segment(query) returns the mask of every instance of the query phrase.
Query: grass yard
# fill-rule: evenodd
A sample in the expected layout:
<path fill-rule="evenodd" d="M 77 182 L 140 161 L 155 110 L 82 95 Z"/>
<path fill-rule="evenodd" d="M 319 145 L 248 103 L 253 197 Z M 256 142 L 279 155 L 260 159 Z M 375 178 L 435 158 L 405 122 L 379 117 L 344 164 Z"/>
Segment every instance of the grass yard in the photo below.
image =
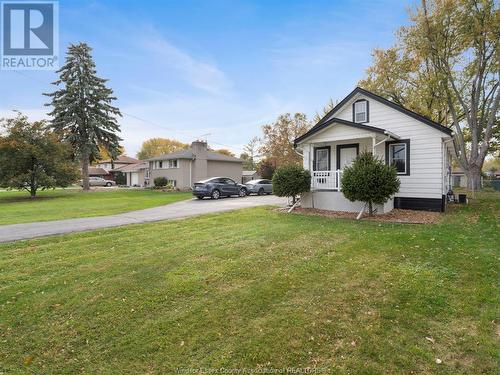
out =
<path fill-rule="evenodd" d="M 38 192 L 36 199 L 32 200 L 26 192 L 10 191 L 0 191 L 0 225 L 77 218 L 98 216 L 115 214 L 158 206 L 192 198 L 191 193 L 165 193 L 160 191 L 131 189 L 113 189 L 84 192 L 80 189 L 59 189 Z"/>
<path fill-rule="evenodd" d="M 362 374 L 496 374 L 499 367 L 499 231 L 500 195 L 490 193 L 466 207 L 457 208 L 439 224 L 421 225 L 379 223 L 280 213 L 262 207 L 178 221 L 155 223 L 0 245 L 0 373 L 13 374 L 102 374 L 173 373 L 178 369 L 217 368 L 249 368 L 316 367 L 318 372 Z"/>

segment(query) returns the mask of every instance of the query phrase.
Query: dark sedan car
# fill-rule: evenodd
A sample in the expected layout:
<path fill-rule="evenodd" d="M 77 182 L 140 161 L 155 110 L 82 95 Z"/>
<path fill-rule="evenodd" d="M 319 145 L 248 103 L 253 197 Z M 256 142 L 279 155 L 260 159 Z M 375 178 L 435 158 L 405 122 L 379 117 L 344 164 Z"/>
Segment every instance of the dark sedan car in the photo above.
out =
<path fill-rule="evenodd" d="M 272 181 L 265 179 L 255 179 L 257 180 L 252 180 L 247 182 L 245 185 L 249 194 L 251 193 L 255 193 L 259 195 L 270 194 L 272 194 Z"/>
<path fill-rule="evenodd" d="M 203 199 L 205 197 L 210 197 L 213 199 L 218 199 L 222 196 L 227 196 L 238 195 L 239 197 L 243 197 L 247 195 L 247 189 L 244 185 L 236 183 L 235 181 L 229 178 L 225 177 L 218 177 L 200 181 L 194 184 L 193 195 L 199 199 Z"/>

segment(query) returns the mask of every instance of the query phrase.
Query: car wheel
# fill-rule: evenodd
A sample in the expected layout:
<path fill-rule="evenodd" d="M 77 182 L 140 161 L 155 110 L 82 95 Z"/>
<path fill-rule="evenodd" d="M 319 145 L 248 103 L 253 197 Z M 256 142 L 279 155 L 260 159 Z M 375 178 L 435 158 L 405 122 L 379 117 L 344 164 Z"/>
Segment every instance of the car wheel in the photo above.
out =
<path fill-rule="evenodd" d="M 211 198 L 216 200 L 220 198 L 220 194 L 219 190 L 215 189 L 214 189 L 211 194 Z"/>
<path fill-rule="evenodd" d="M 111 182 L 107 182 L 106 185 L 107 187 L 111 187 L 112 185 L 112 183 Z"/>
<path fill-rule="evenodd" d="M 264 189 L 262 188 L 260 188 L 258 192 L 259 197 L 260 196 L 264 195 Z"/>
<path fill-rule="evenodd" d="M 245 188 L 241 188 L 239 192 L 239 197 L 245 197 L 247 194 L 247 190 Z"/>

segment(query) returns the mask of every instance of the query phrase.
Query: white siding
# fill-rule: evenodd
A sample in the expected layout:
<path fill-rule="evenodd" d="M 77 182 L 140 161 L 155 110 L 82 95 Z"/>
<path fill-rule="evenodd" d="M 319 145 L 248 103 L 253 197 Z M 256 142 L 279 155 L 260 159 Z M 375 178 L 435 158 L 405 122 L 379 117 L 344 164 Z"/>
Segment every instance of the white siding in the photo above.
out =
<path fill-rule="evenodd" d="M 377 101 L 358 94 L 333 116 L 345 120 L 352 121 L 352 103 L 361 98 L 369 100 L 369 118 L 370 122 L 365 124 L 385 129 L 394 133 L 404 139 L 410 139 L 410 176 L 399 176 L 401 183 L 400 192 L 395 196 L 408 197 L 435 198 L 441 198 L 444 190 L 443 182 L 445 177 L 443 154 L 443 138 L 448 137 L 444 133 Z M 384 154 L 383 145 L 377 148 L 377 154 Z M 321 132 L 317 138 L 321 139 Z"/>

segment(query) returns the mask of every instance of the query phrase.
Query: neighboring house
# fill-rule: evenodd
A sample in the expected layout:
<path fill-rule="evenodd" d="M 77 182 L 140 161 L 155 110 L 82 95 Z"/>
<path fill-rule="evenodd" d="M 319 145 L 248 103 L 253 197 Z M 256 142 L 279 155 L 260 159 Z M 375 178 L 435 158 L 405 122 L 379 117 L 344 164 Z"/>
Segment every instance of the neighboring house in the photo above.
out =
<path fill-rule="evenodd" d="M 463 170 L 463 169 L 459 167 L 456 167 L 452 169 L 451 178 L 451 184 L 453 188 L 467 188 L 467 185 L 468 181 L 467 176 Z M 483 185 L 483 178 L 481 175 L 481 188 Z"/>
<path fill-rule="evenodd" d="M 249 181 L 256 179 L 260 179 L 261 177 L 258 173 L 257 171 L 251 171 L 243 170 L 242 172 L 242 176 L 241 181 L 244 185 L 246 183 Z"/>
<path fill-rule="evenodd" d="M 331 210 L 358 212 L 365 206 L 363 202 L 351 202 L 344 197 L 341 191 L 342 168 L 351 163 L 361 151 L 371 152 L 397 168 L 398 174 L 401 184 L 399 192 L 385 204 L 377 207 L 378 214 L 388 212 L 395 208 L 443 211 L 446 203 L 445 196 L 450 188 L 450 168 L 453 149 L 451 130 L 420 115 L 361 88 L 356 88 L 306 133 L 295 140 L 295 147 L 303 154 L 303 167 L 311 171 L 312 179 L 311 192 L 303 195 L 302 206 Z"/>
<path fill-rule="evenodd" d="M 115 179 L 115 174 L 122 168 L 129 165 L 139 163 L 139 160 L 125 155 L 120 155 L 114 160 L 109 159 L 100 161 L 96 163 L 95 167 L 104 169 L 109 173 L 102 177 L 106 179 L 113 180 Z"/>
<path fill-rule="evenodd" d="M 132 187 L 144 187 L 149 185 L 149 162 L 145 161 L 146 162 L 141 162 L 124 166 L 114 171 L 119 171 L 125 174 L 126 178 L 126 185 Z"/>
<path fill-rule="evenodd" d="M 151 186 L 154 186 L 154 179 L 158 177 L 165 177 L 174 186 L 183 190 L 190 189 L 195 182 L 213 177 L 228 177 L 237 182 L 241 181 L 243 160 L 233 157 L 224 155 L 214 152 L 208 150 L 207 142 L 202 141 L 194 141 L 189 148 L 153 158 L 149 159 L 149 165 Z"/>
<path fill-rule="evenodd" d="M 466 188 L 467 186 L 467 177 L 464 172 L 461 168 L 453 168 L 452 173 L 452 187 L 455 188 L 459 187 L 462 188 Z"/>
<path fill-rule="evenodd" d="M 124 166 L 137 163 L 140 162 L 139 160 L 125 155 L 120 155 L 114 160 L 109 159 L 100 161 L 94 166 L 98 167 L 103 168 L 109 171 L 114 169 L 118 169 Z"/>

